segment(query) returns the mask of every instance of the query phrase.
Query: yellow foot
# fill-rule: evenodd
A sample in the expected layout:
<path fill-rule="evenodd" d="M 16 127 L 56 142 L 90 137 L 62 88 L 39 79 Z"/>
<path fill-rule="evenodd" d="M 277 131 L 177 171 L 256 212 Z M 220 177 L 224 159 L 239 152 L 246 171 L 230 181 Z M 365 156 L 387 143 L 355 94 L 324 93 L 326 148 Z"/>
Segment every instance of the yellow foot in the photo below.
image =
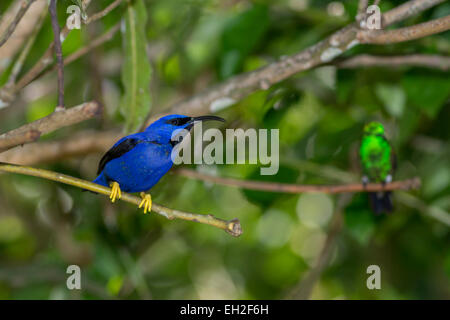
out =
<path fill-rule="evenodd" d="M 151 212 L 152 204 L 151 194 L 147 194 L 143 192 L 141 192 L 142 201 L 141 202 L 139 206 L 139 208 L 144 207 L 144 214 L 148 213 L 146 212 Z"/>
<path fill-rule="evenodd" d="M 112 188 L 110 196 L 111 202 L 114 203 L 117 197 L 118 200 L 119 199 L 121 198 L 121 192 L 120 188 L 119 183 L 115 182 L 112 182 L 110 185 L 111 189 Z"/>

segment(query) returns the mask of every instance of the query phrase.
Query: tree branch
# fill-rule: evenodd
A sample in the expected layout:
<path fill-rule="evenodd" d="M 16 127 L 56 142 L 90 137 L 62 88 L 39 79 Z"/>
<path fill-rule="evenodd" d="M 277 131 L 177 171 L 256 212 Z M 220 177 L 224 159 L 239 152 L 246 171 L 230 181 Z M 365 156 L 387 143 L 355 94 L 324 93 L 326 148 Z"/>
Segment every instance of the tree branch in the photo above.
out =
<path fill-rule="evenodd" d="M 340 68 L 348 68 L 371 67 L 392 67 L 415 66 L 438 69 L 445 71 L 450 70 L 450 57 L 445 56 L 421 54 L 390 56 L 377 56 L 365 54 L 354 56 L 334 63 L 332 64 Z"/>
<path fill-rule="evenodd" d="M 58 102 L 57 106 L 55 110 L 60 111 L 65 109 L 64 102 L 64 69 L 62 53 L 60 34 L 60 29 L 57 17 L 57 11 L 56 0 L 50 0 L 49 9 L 51 20 L 52 29 L 54 34 L 54 38 L 53 45 L 56 57 L 57 63 L 58 87 Z"/>
<path fill-rule="evenodd" d="M 20 136 L 29 134 L 28 133 L 32 130 L 40 132 L 40 134 L 46 134 L 60 128 L 84 121 L 100 114 L 102 110 L 98 103 L 94 102 L 88 102 L 78 106 L 58 112 L 55 112 L 45 117 L 8 132 L 0 135 L 0 144 L 11 145 L 11 141 L 16 141 Z"/>
<path fill-rule="evenodd" d="M 64 65 L 67 65 L 78 59 L 86 54 L 93 49 L 99 46 L 112 39 L 112 38 L 117 32 L 120 28 L 120 23 L 118 23 L 111 28 L 107 31 L 107 32 L 91 41 L 90 41 L 88 45 L 79 49 L 64 59 Z"/>
<path fill-rule="evenodd" d="M 14 85 L 15 82 L 18 75 L 22 69 L 24 62 L 30 51 L 35 41 L 36 37 L 40 30 L 47 13 L 46 9 L 42 11 L 34 28 L 30 35 L 29 35 L 26 43 L 21 51 L 19 56 L 14 64 L 10 75 L 8 79 L 8 85 Z"/>
<path fill-rule="evenodd" d="M 388 44 L 409 41 L 428 36 L 434 34 L 446 31 L 450 29 L 450 15 L 445 17 L 444 17 L 419 24 L 394 30 L 362 30 L 357 33 L 357 38 L 361 43 L 372 44 Z"/>
<path fill-rule="evenodd" d="M 36 130 L 32 129 L 31 129 L 23 133 L 11 135 L 7 137 L 9 138 L 3 139 L 0 138 L 0 153 L 5 151 L 18 145 L 24 145 L 22 144 L 33 142 L 40 138 L 40 132 Z"/>
<path fill-rule="evenodd" d="M 420 188 L 421 183 L 419 178 L 393 182 L 385 184 L 370 183 L 365 186 L 361 183 L 344 184 L 334 185 L 307 185 L 291 184 L 271 182 L 266 182 L 246 180 L 213 176 L 188 169 L 177 169 L 174 173 L 190 178 L 214 183 L 215 184 L 237 187 L 247 189 L 271 192 L 289 193 L 298 194 L 296 193 L 315 192 L 319 192 L 331 194 L 357 192 L 367 192 L 416 189 Z"/>
<path fill-rule="evenodd" d="M 104 195 L 109 196 L 111 192 L 111 189 L 88 181 L 62 174 L 46 170 L 3 163 L 0 163 L 0 171 L 15 173 L 38 177 L 70 185 Z M 152 207 L 152 211 L 157 213 L 165 217 L 170 220 L 179 219 L 196 222 L 209 225 L 223 230 L 233 236 L 237 237 L 241 235 L 242 231 L 240 223 L 238 219 L 235 219 L 228 221 L 217 218 L 212 215 L 206 215 L 190 213 L 172 209 L 153 203 Z M 141 203 L 142 199 L 127 193 L 122 193 L 121 200 L 137 205 L 137 206 Z"/>
<path fill-rule="evenodd" d="M 98 132 L 89 130 L 77 133 L 69 138 L 55 141 L 32 143 L 26 145 L 20 148 L 9 150 L 0 154 L 0 162 L 12 163 L 22 165 L 33 165 L 43 163 L 52 163 L 56 161 L 73 157 L 82 156 L 93 153 L 105 152 L 108 146 L 112 145 L 123 136 L 120 133 L 115 131 Z"/>
<path fill-rule="evenodd" d="M 9 104 L 15 97 L 18 92 L 32 81 L 42 74 L 42 72 L 54 62 L 53 53 L 55 42 L 52 42 L 49 46 L 45 52 L 32 68 L 23 76 L 19 79 L 15 85 L 11 85 L 4 87 L 0 89 L 0 102 L 3 102 L 3 104 Z M 84 23 L 89 24 L 98 20 L 103 17 L 113 9 L 117 7 L 122 1 L 130 1 L 128 0 L 119 0 L 121 1 L 116 1 L 103 10 L 93 16 Z M 71 30 L 64 26 L 60 33 L 60 38 L 63 42 L 65 38 L 66 39 Z M 83 0 L 83 6 L 86 7 L 90 4 L 91 0 Z"/>
<path fill-rule="evenodd" d="M 221 110 L 236 103 L 248 95 L 258 90 L 265 90 L 274 84 L 284 80 L 293 75 L 302 71 L 309 70 L 321 64 L 328 63 L 360 43 L 356 36 L 361 32 L 357 23 L 353 23 L 341 29 L 322 41 L 294 55 L 286 57 L 277 62 L 272 63 L 262 68 L 233 77 L 222 83 L 214 86 L 188 99 L 173 105 L 165 114 L 171 113 L 197 115 Z M 382 19 L 384 27 L 403 20 L 442 2 L 444 0 L 411 0 L 383 14 Z M 143 127 L 147 126 L 162 115 L 158 114 L 154 116 L 149 116 Z"/>
<path fill-rule="evenodd" d="M 368 6 L 369 0 L 359 0 L 358 7 L 358 9 L 356 17 L 357 22 L 360 22 L 366 15 L 366 11 Z"/>
<path fill-rule="evenodd" d="M 13 20 L 5 31 L 3 35 L 0 36 L 0 48 L 8 40 L 13 33 L 19 23 L 25 14 L 28 9 L 35 0 L 24 0 L 21 5 L 18 12 L 17 13 Z"/>
<path fill-rule="evenodd" d="M 419 13 L 439 4 L 446 0 L 410 0 L 398 6 L 383 14 L 382 18 L 383 28 L 393 24 L 404 20 Z"/>
<path fill-rule="evenodd" d="M 86 24 L 89 24 L 102 18 L 108 14 L 113 10 L 119 6 L 123 1 L 127 1 L 128 2 L 130 0 L 115 0 L 114 2 L 109 5 L 103 10 L 93 15 L 87 19 Z"/>

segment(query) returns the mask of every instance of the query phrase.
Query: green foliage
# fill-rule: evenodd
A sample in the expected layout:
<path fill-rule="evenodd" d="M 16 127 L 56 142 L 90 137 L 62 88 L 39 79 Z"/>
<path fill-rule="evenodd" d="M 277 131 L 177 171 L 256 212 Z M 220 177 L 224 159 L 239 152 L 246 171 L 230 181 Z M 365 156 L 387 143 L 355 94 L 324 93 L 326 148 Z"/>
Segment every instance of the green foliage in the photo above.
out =
<path fill-rule="evenodd" d="M 225 28 L 222 34 L 220 62 L 219 74 L 222 79 L 227 78 L 239 72 L 245 59 L 256 47 L 261 41 L 268 28 L 269 24 L 268 7 L 261 5 L 254 5 L 249 9 L 231 19 Z"/>
<path fill-rule="evenodd" d="M 167 175 L 151 190 L 154 201 L 175 209 L 213 215 L 225 219 L 240 218 L 244 234 L 236 239 L 210 226 L 182 221 L 170 221 L 156 214 L 144 215 L 135 207 L 120 201 L 112 205 L 105 197 L 32 177 L 1 174 L 0 182 L 0 299 L 145 299 L 282 299 L 312 270 L 326 242 L 339 196 L 320 193 L 288 194 L 252 191 L 193 180 L 174 174 Z M 450 131 L 449 72 L 413 66 L 342 69 L 328 64 L 291 77 L 265 90 L 259 90 L 219 112 L 227 121 L 221 128 L 264 128 L 280 130 L 280 170 L 275 176 L 260 176 L 260 165 L 200 165 L 192 168 L 213 175 L 270 182 L 328 185 L 361 181 L 358 150 L 364 125 L 372 120 L 382 122 L 399 160 L 394 179 L 420 177 L 424 186 L 418 191 L 393 193 L 395 210 L 390 216 L 374 216 L 369 207 L 366 193 L 356 194 L 343 212 L 343 228 L 336 238 L 334 251 L 312 293 L 313 299 L 450 299 L 450 228 L 446 223 L 450 206 Z M 43 138 L 46 144 L 56 139 L 68 139 L 72 143 L 53 147 L 70 154 L 34 165 L 90 180 L 94 179 L 101 153 L 79 154 L 75 142 L 80 132 L 137 131 L 148 113 L 160 114 L 172 105 L 240 73 L 254 70 L 316 43 L 353 20 L 358 4 L 358 0 L 338 1 L 257 0 L 252 1 L 205 0 L 135 0 L 126 2 L 95 23 L 72 31 L 63 44 L 64 57 L 86 46 L 119 22 L 123 31 L 65 68 L 65 98 L 67 107 L 102 97 L 105 110 L 103 117 L 61 129 Z M 0 129 L 4 132 L 40 118 L 53 111 L 56 94 L 56 73 L 50 70 L 22 90 L 11 107 L 0 109 Z M 357 46 L 343 55 L 342 59 L 360 54 L 387 55 L 429 54 L 450 55 L 449 32 L 401 44 Z M 18 78 L 32 68 L 46 50 L 53 37 L 48 15 Z M 81 265 L 83 280 L 81 292 L 66 289 L 66 267 L 71 264 Z M 409 25 L 449 14 L 450 4 L 444 3 L 404 22 Z M 372 264 L 378 264 L 382 271 L 382 290 L 368 290 L 366 268 Z M 10 61 L 0 60 L 0 89 L 9 76 L 17 55 Z M 110 0 L 92 1 L 86 12 L 90 16 L 111 4 Z M 57 1 L 60 25 L 67 18 L 65 8 L 73 1 Z M 344 15 L 332 16 L 328 10 L 331 2 L 344 4 Z M 380 3 L 383 13 L 403 1 L 384 0 Z M 13 1 L 0 1 L 1 16 Z"/>
<path fill-rule="evenodd" d="M 150 110 L 151 105 L 151 100 L 149 91 L 151 75 L 151 68 L 147 57 L 146 48 L 146 32 L 147 14 L 144 2 L 143 0 L 137 0 L 127 6 L 124 21 L 122 33 L 123 34 L 124 62 L 122 66 L 122 82 L 125 91 L 121 103 L 121 112 L 125 119 L 125 130 L 128 132 L 136 131 L 143 123 Z"/>
<path fill-rule="evenodd" d="M 444 105 L 450 94 L 450 79 L 447 74 L 428 72 L 411 72 L 404 77 L 402 82 L 411 105 L 425 113 L 425 114 L 431 118 L 435 117 Z"/>

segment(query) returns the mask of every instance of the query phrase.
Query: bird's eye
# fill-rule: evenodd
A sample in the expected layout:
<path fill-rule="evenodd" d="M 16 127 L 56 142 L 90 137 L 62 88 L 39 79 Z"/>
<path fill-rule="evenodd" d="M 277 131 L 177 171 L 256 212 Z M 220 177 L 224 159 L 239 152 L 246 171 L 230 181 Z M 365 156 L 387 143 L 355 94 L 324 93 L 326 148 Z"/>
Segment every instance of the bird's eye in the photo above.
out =
<path fill-rule="evenodd" d="M 180 126 L 184 125 L 189 121 L 192 119 L 189 117 L 184 117 L 182 118 L 175 118 L 167 120 L 166 123 L 175 126 Z"/>

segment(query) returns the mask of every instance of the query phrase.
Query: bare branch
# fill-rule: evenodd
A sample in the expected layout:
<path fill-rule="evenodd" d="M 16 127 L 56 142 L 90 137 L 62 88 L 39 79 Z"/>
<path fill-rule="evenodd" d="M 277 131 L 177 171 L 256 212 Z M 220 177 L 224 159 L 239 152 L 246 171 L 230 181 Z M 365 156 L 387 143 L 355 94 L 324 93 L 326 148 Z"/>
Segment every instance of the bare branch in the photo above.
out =
<path fill-rule="evenodd" d="M 180 175 L 194 179 L 210 182 L 216 184 L 237 187 L 247 189 L 271 192 L 289 193 L 298 194 L 296 193 L 314 192 L 318 192 L 331 194 L 357 192 L 368 192 L 383 191 L 400 190 L 419 189 L 421 183 L 419 178 L 417 178 L 401 181 L 396 181 L 383 185 L 384 184 L 370 183 L 365 186 L 361 183 L 330 185 L 307 185 L 291 184 L 271 182 L 266 182 L 246 180 L 213 176 L 189 169 L 177 169 L 175 172 Z"/>
<path fill-rule="evenodd" d="M 22 144 L 33 142 L 40 138 L 40 132 L 36 130 L 32 129 L 31 129 L 23 134 L 21 134 L 11 135 L 6 138 L 0 138 L 0 153 L 14 147 L 18 145 L 24 145 Z"/>
<path fill-rule="evenodd" d="M 393 24 L 404 20 L 419 13 L 439 4 L 446 0 L 410 0 L 398 6 L 383 14 L 382 19 L 383 24 L 383 28 Z"/>
<path fill-rule="evenodd" d="M 65 139 L 55 141 L 32 143 L 26 145 L 20 148 L 9 150 L 0 154 L 0 162 L 4 162 L 22 165 L 33 165 L 43 163 L 49 163 L 73 157 L 82 156 L 92 153 L 103 152 L 110 146 L 112 146 L 116 141 L 122 137 L 121 132 L 113 131 L 100 132 L 90 131 L 84 131 Z"/>
<path fill-rule="evenodd" d="M 51 18 L 51 22 L 54 35 L 54 49 L 56 57 L 57 62 L 58 86 L 58 103 L 56 109 L 58 111 L 65 109 L 64 102 L 64 69 L 62 53 L 60 34 L 60 28 L 58 22 L 57 15 L 57 11 L 56 0 L 50 0 L 49 10 Z"/>
<path fill-rule="evenodd" d="M 51 171 L 29 167 L 15 165 L 3 163 L 0 166 L 0 171 L 15 173 L 38 177 L 70 185 L 104 195 L 109 196 L 111 192 L 111 189 L 88 181 Z M 242 229 L 238 219 L 233 219 L 228 221 L 217 218 L 210 214 L 206 215 L 190 213 L 172 209 L 153 203 L 152 206 L 152 211 L 157 213 L 165 217 L 170 220 L 179 219 L 196 222 L 209 225 L 224 230 L 229 234 L 236 237 L 240 236 L 242 233 Z M 142 199 L 127 193 L 122 193 L 121 200 L 134 204 L 137 206 L 141 203 Z"/>
<path fill-rule="evenodd" d="M 90 43 L 86 46 L 79 49 L 64 59 L 64 64 L 65 66 L 69 64 L 83 56 L 93 49 L 103 44 L 111 39 L 117 32 L 120 28 L 120 23 L 115 24 L 112 28 L 102 35 L 89 42 Z"/>
<path fill-rule="evenodd" d="M 19 23 L 25 14 L 28 9 L 35 0 L 24 0 L 21 5 L 15 17 L 8 27 L 5 31 L 3 35 L 0 36 L 0 47 L 8 40 L 13 33 Z"/>
<path fill-rule="evenodd" d="M 14 64 L 13 68 L 9 77 L 8 82 L 9 85 L 14 85 L 15 82 L 18 75 L 22 69 L 24 62 L 30 51 L 35 41 L 36 37 L 40 30 L 47 13 L 46 10 L 43 10 L 40 15 L 36 24 L 32 32 L 28 38 L 26 43 L 21 51 L 19 56 Z"/>
<path fill-rule="evenodd" d="M 393 30 L 362 30 L 357 33 L 357 38 L 361 43 L 374 44 L 385 44 L 403 42 L 425 37 L 434 34 L 446 31 L 450 29 L 450 15 L 445 17 L 444 17 L 412 26 Z"/>
<path fill-rule="evenodd" d="M 88 18 L 88 19 L 85 24 L 89 24 L 102 18 L 108 14 L 117 7 L 124 1 L 130 1 L 128 0 L 116 0 L 109 5 L 103 10 L 95 14 Z"/>
<path fill-rule="evenodd" d="M 324 40 L 294 55 L 282 58 L 280 61 L 272 63 L 262 68 L 233 77 L 221 84 L 212 87 L 188 99 L 173 105 L 166 113 L 174 113 L 196 115 L 211 112 L 215 112 L 232 105 L 253 92 L 260 90 L 265 90 L 274 84 L 286 79 L 291 76 L 302 71 L 309 70 L 319 65 L 330 62 L 342 54 L 360 43 L 356 36 L 361 32 L 357 23 L 353 23 L 336 32 Z M 442 2 L 444 0 L 411 0 L 383 14 L 384 27 L 399 21 L 400 21 Z M 148 125 L 162 115 L 157 115 L 148 118 L 143 127 Z"/>
<path fill-rule="evenodd" d="M 31 130 L 36 130 L 42 134 L 46 134 L 60 128 L 84 121 L 100 114 L 102 110 L 98 103 L 94 102 L 88 102 L 78 106 L 53 113 L 43 118 L 8 132 L 0 135 L 0 140 L 6 141 L 18 139 L 17 137 L 21 135 L 26 135 Z"/>
<path fill-rule="evenodd" d="M 3 104 L 9 104 L 15 97 L 18 92 L 32 81 L 42 74 L 42 72 L 54 62 L 53 56 L 53 52 L 55 43 L 53 41 L 49 46 L 45 52 L 32 68 L 21 78 L 17 81 L 16 85 L 4 87 L 0 89 L 0 102 L 3 102 Z M 98 13 L 93 15 L 91 19 L 85 22 L 88 24 L 98 20 L 113 9 L 117 7 L 120 1 L 116 1 L 111 9 L 112 4 L 102 11 Z M 60 34 L 60 38 L 63 42 L 71 31 L 65 25 Z M 85 8 L 90 4 L 90 0 L 83 1 L 83 5 Z"/>
<path fill-rule="evenodd" d="M 368 6 L 369 0 L 359 0 L 358 7 L 357 15 L 356 16 L 356 20 L 359 22 L 365 17 L 367 8 Z"/>
<path fill-rule="evenodd" d="M 386 56 L 377 56 L 362 54 L 334 63 L 337 67 L 342 68 L 376 67 L 374 66 L 389 67 L 416 66 L 437 69 L 444 71 L 450 70 L 450 57 L 435 55 L 416 54 L 412 55 Z"/>

